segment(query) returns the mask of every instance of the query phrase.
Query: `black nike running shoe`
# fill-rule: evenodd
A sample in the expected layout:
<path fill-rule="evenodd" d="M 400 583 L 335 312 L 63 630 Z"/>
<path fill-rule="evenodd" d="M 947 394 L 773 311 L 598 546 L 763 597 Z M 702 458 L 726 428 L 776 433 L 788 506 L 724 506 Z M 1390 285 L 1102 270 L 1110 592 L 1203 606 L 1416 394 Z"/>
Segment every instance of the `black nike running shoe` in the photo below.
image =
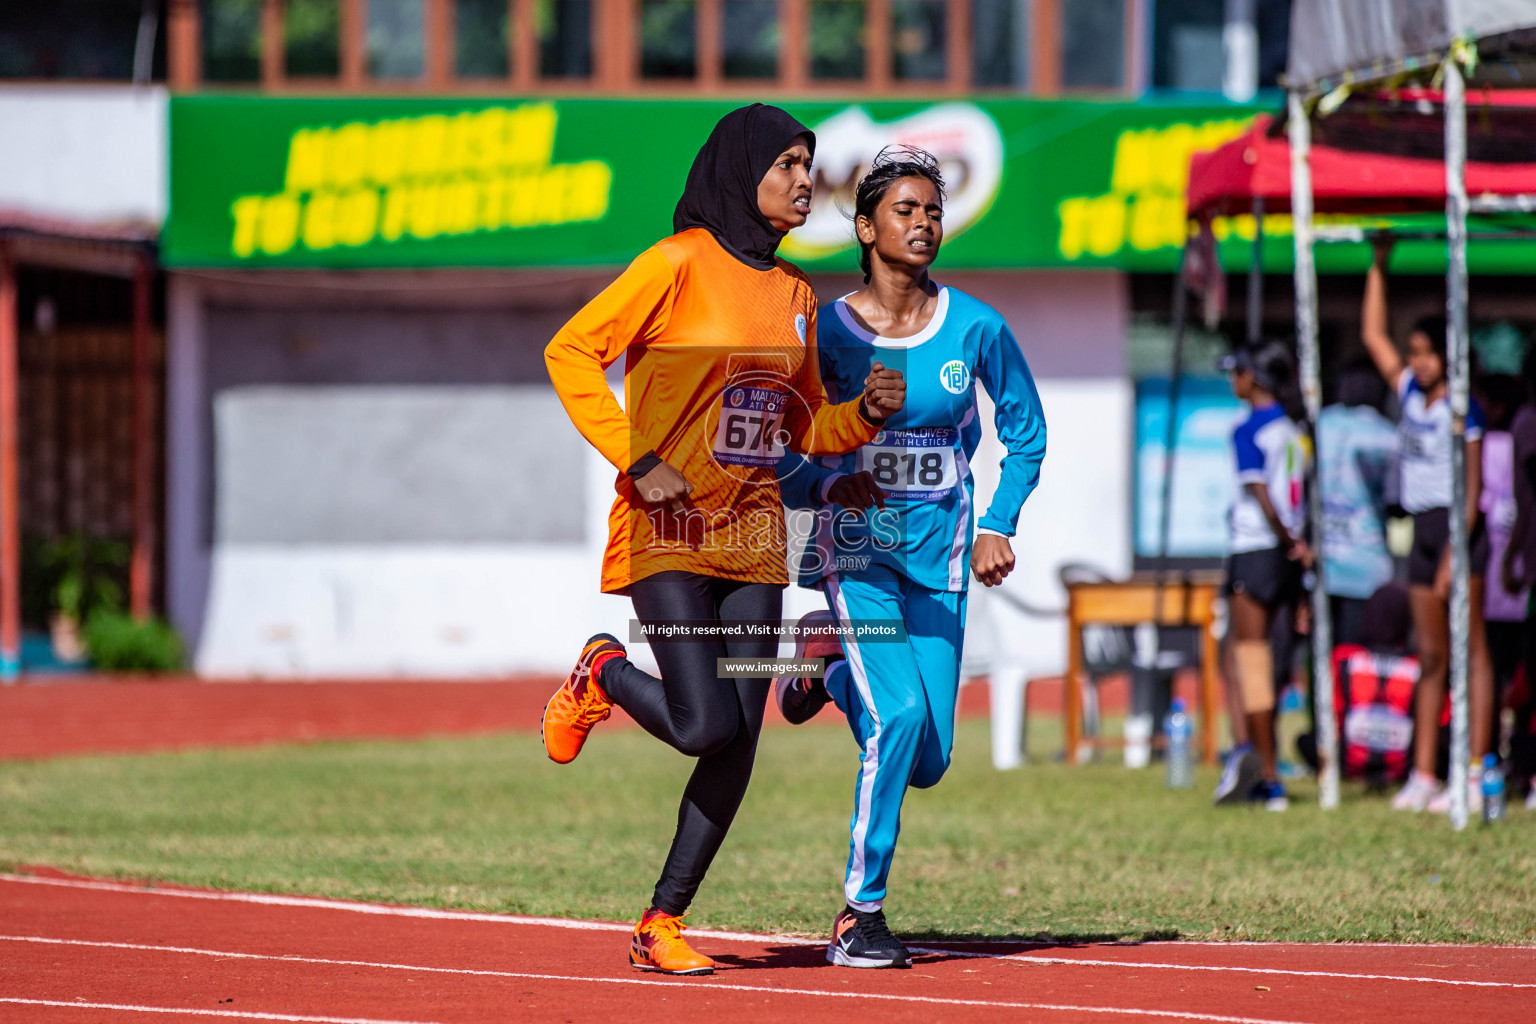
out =
<path fill-rule="evenodd" d="M 774 680 L 773 690 L 775 701 L 786 720 L 791 724 L 798 725 L 810 720 L 832 699 L 821 678 L 807 677 L 779 677 Z M 808 613 L 799 620 L 795 651 L 795 659 L 818 658 L 826 659 L 827 663 L 844 655 L 841 643 L 832 627 L 836 625 L 836 621 L 829 611 L 819 610 Z"/>
<path fill-rule="evenodd" d="M 909 968 L 912 960 L 909 951 L 890 931 L 881 910 L 865 913 L 846 906 L 835 919 L 833 937 L 827 948 L 827 961 L 840 966 L 859 968 Z"/>

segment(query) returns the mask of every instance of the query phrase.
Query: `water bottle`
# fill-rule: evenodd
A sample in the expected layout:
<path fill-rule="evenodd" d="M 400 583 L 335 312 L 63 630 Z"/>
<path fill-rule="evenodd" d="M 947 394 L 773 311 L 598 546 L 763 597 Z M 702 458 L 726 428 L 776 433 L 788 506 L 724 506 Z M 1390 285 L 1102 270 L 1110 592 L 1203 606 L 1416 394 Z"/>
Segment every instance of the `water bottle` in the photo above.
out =
<path fill-rule="evenodd" d="M 1481 779 L 1481 788 L 1483 800 L 1482 814 L 1484 822 L 1490 824 L 1503 819 L 1505 810 L 1505 782 L 1504 773 L 1496 754 L 1490 753 L 1485 755 Z"/>
<path fill-rule="evenodd" d="M 1182 698 L 1175 698 L 1165 722 L 1165 733 L 1167 741 L 1167 787 L 1172 788 L 1192 788 L 1194 784 L 1194 775 L 1190 757 L 1191 726 Z"/>

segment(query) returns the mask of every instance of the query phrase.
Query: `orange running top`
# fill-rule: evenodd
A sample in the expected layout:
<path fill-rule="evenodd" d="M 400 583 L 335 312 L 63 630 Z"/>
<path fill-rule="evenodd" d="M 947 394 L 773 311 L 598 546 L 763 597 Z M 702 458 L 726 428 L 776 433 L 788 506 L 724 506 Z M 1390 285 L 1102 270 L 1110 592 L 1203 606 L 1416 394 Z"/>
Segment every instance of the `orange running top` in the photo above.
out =
<path fill-rule="evenodd" d="M 807 455 L 843 454 L 868 443 L 879 427 L 860 416 L 857 401 L 827 405 L 815 349 L 816 302 L 805 274 L 782 260 L 767 272 L 749 267 L 729 254 L 701 227 L 664 239 L 646 251 L 559 331 L 544 353 L 553 384 L 578 430 L 620 471 L 601 581 L 603 592 L 625 593 L 632 582 L 665 570 L 681 570 L 733 580 L 787 584 L 784 517 L 775 469 L 786 448 Z M 625 470 L 652 450 L 681 472 L 693 487 L 685 514 L 675 514 L 642 501 Z M 625 400 L 621 408 L 602 371 L 625 356 Z"/>

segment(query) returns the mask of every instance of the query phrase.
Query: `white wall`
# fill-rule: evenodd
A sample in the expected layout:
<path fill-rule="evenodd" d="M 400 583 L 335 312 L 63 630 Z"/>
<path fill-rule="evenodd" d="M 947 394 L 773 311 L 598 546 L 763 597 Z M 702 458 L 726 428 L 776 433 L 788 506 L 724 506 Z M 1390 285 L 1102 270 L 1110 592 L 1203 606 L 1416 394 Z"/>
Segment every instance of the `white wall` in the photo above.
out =
<path fill-rule="evenodd" d="M 134 221 L 160 227 L 168 207 L 167 93 L 162 87 L 18 85 L 0 87 L 0 207 L 89 221 Z"/>
<path fill-rule="evenodd" d="M 598 583 L 615 471 L 593 451 L 586 461 L 588 503 L 584 544 L 500 544 L 219 544 L 214 546 L 209 601 L 195 668 L 204 675 L 276 677 L 414 675 L 467 676 L 524 671 L 565 672 L 590 634 L 605 630 L 626 639 L 630 607 L 626 599 L 599 594 Z"/>
<path fill-rule="evenodd" d="M 1024 507 L 1013 543 L 1017 568 L 999 589 L 1034 609 L 1064 611 L 1066 596 L 1057 575 L 1064 564 L 1086 563 L 1114 576 L 1131 570 L 1131 490 L 1134 387 L 1126 372 L 1125 341 L 1130 308 L 1123 275 L 1116 272 L 1044 272 L 1027 274 L 997 273 L 948 275 L 943 280 L 985 300 L 1005 316 L 1021 344 L 1036 380 L 1048 426 L 1047 452 L 1039 485 Z M 972 582 L 966 654 L 966 673 L 984 673 L 1005 662 L 1033 677 L 1064 672 L 1067 648 L 1065 616 L 1029 614 Z M 1002 449 L 991 427 L 991 403 L 983 401 L 984 440 L 972 462 L 978 509 L 985 508 L 995 488 Z"/>
<path fill-rule="evenodd" d="M 999 589 L 1036 609 L 1064 610 L 1066 597 L 1058 576 L 1062 565 L 1082 562 L 1113 576 L 1131 571 L 1130 489 L 1133 386 L 1129 380 L 1045 379 L 1037 381 L 1048 425 L 1048 448 L 1039 487 L 1026 503 L 1013 544 L 1017 567 Z M 1064 615 L 1044 616 L 1026 613 L 972 582 L 967 642 L 967 671 L 980 674 L 1003 662 L 1023 668 L 1029 677 L 1061 674 L 1066 668 L 1067 641 Z M 978 509 L 986 507 L 996 483 L 1002 448 L 990 430 L 974 461 Z"/>

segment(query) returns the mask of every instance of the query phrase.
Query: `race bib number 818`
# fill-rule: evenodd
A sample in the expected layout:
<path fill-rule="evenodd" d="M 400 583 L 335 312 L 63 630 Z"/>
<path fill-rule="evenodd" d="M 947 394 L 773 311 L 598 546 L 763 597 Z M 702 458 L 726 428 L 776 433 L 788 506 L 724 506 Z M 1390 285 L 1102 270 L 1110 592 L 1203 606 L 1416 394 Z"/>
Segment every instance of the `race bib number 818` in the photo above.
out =
<path fill-rule="evenodd" d="M 958 482 L 954 446 L 956 431 L 951 428 L 916 428 L 905 430 L 882 430 L 872 442 L 859 450 L 856 470 L 869 472 L 879 486 L 894 496 L 915 500 L 938 500 L 949 494 Z"/>

